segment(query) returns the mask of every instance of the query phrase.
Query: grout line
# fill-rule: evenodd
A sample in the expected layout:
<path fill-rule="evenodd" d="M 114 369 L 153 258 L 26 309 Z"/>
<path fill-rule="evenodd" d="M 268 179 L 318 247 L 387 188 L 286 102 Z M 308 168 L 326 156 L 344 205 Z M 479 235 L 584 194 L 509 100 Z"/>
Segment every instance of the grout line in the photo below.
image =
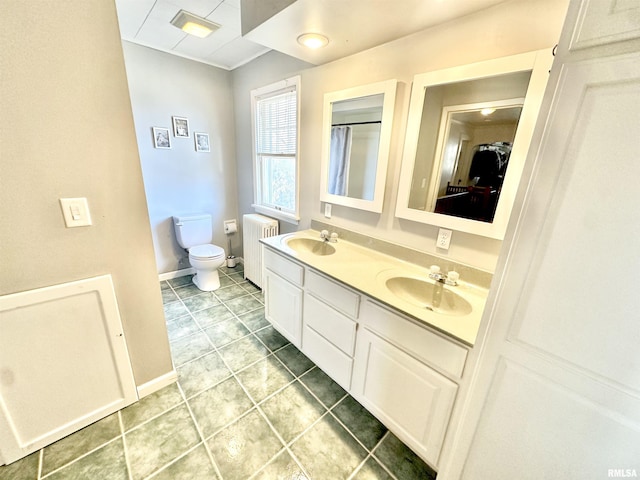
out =
<path fill-rule="evenodd" d="M 187 408 L 196 429 L 203 445 L 216 473 L 220 479 L 222 479 L 222 475 L 218 466 L 208 446 L 203 433 L 199 425 L 183 390 L 181 386 L 176 382 L 180 393 Z"/>
<path fill-rule="evenodd" d="M 41 448 L 39 452 L 39 456 L 37 474 L 37 480 L 40 480 L 42 475 L 43 466 L 44 458 L 44 448 Z"/>
<path fill-rule="evenodd" d="M 395 480 L 397 479 L 396 475 L 388 468 L 386 464 L 379 459 L 375 454 L 375 451 L 391 433 L 388 429 L 377 444 L 372 448 L 370 456 L 374 458 L 381 467 Z"/>
<path fill-rule="evenodd" d="M 88 456 L 94 453 L 104 447 L 120 439 L 121 435 L 115 437 L 104 443 L 77 457 L 63 465 L 53 470 L 45 475 L 40 477 L 43 479 L 47 478 L 54 474 L 59 472 L 83 459 Z"/>
<path fill-rule="evenodd" d="M 167 469 L 171 466 L 191 453 L 202 445 L 203 445 L 203 442 L 199 442 L 194 446 L 190 448 L 185 452 L 181 454 L 160 468 L 144 478 L 144 480 L 152 479 Z"/>
<path fill-rule="evenodd" d="M 387 429 L 387 431 L 369 452 L 367 448 L 368 453 L 367 455 L 350 476 L 345 480 L 352 480 L 362 469 L 368 460 L 371 459 L 382 468 L 393 480 L 397 480 L 397 477 L 387 468 L 388 467 L 376 457 L 373 452 L 383 441 L 387 437 L 390 432 Z"/>
<path fill-rule="evenodd" d="M 290 448 L 297 441 L 329 415 L 342 427 L 347 431 L 366 452 L 366 456 L 349 476 L 350 480 L 362 469 L 367 461 L 371 458 L 394 480 L 398 479 L 373 453 L 389 434 L 388 430 L 370 451 L 357 437 L 332 411 L 349 396 L 348 392 L 330 407 L 326 406 L 310 388 L 300 379 L 316 368 L 320 368 L 314 362 L 311 368 L 297 375 L 275 354 L 291 345 L 296 348 L 294 344 L 288 343 L 276 349 L 272 350 L 256 333 L 272 326 L 270 322 L 263 327 L 253 330 L 241 320 L 241 316 L 264 309 L 263 301 L 261 307 L 237 315 L 226 305 L 227 301 L 243 298 L 249 295 L 241 295 L 225 300 L 219 299 L 220 303 L 232 314 L 231 318 L 212 324 L 221 323 L 232 318 L 238 321 L 247 329 L 249 333 L 224 345 L 216 346 L 193 316 L 191 310 L 185 306 L 198 327 L 198 331 L 205 334 L 213 350 L 206 353 L 181 365 L 185 365 L 212 353 L 216 353 L 230 373 L 216 384 L 194 394 L 187 399 L 186 395 L 179 385 L 180 391 L 187 405 L 208 453 L 216 468 L 217 473 L 220 473 L 206 442 L 218 435 L 225 429 L 248 415 L 255 410 L 267 424 L 284 447 L 280 450 L 250 477 L 253 478 L 262 471 L 278 457 L 286 452 L 305 475 L 310 478 L 306 469 Z M 190 408 L 188 400 L 193 398 L 233 377 L 254 406 L 215 431 L 205 439 Z M 286 442 L 268 418 L 262 408 L 265 403 L 295 383 L 297 381 L 322 407 L 324 413 L 290 441 Z M 291 381 L 282 386 L 258 402 L 253 397 L 238 378 L 237 375 L 272 356 L 292 377 Z M 222 356 L 219 351 L 250 336 L 252 336 L 271 353 L 251 363 L 236 372 Z M 180 338 L 186 338 L 196 333 Z M 253 292 L 248 293 L 253 296 Z"/>
<path fill-rule="evenodd" d="M 121 410 L 117 411 L 118 418 L 122 440 L 125 459 L 125 463 L 129 480 L 132 480 L 132 471 L 126 439 L 125 434 L 124 423 L 122 417 Z"/>
<path fill-rule="evenodd" d="M 236 373 L 220 353 L 218 348 L 209 338 L 209 341 L 215 351 L 220 357 L 224 365 L 231 373 L 232 377 L 240 387 L 253 405 L 253 407 L 217 431 L 212 434 L 208 439 L 212 438 L 219 434 L 223 430 L 246 416 L 255 408 L 256 412 L 260 415 L 281 443 L 283 447 L 294 460 L 304 474 L 309 478 L 310 478 L 306 471 L 306 470 L 295 456 L 292 451 L 290 451 L 286 443 L 279 433 L 271 423 L 265 414 L 255 401 L 241 381 L 237 377 L 237 373 L 241 372 L 269 356 L 269 354 L 244 367 Z M 280 449 L 267 463 L 258 470 L 262 470 L 268 463 L 272 461 L 274 457 L 281 453 L 282 449 Z M 251 332 L 250 334 L 257 338 L 260 343 L 262 343 L 260 339 Z M 269 348 L 265 346 L 266 349 L 273 354 Z M 229 344 L 235 343 L 234 341 Z M 294 376 L 294 382 L 295 380 L 295 374 Z"/>

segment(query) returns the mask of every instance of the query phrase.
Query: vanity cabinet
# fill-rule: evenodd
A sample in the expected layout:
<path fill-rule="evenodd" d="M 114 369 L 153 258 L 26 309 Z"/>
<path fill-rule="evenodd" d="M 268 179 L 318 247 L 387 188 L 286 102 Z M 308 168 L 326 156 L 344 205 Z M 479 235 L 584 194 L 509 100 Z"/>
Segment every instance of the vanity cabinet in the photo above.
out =
<path fill-rule="evenodd" d="M 264 266 L 265 318 L 285 337 L 298 348 L 301 348 L 302 328 L 302 315 L 303 293 L 302 286 L 304 278 L 304 267 L 277 254 L 268 249 L 264 249 Z"/>
<path fill-rule="evenodd" d="M 418 454 L 436 469 L 467 357 L 468 348 L 381 304 L 337 281 L 265 247 L 264 252 L 266 317 L 271 324 Z"/>
<path fill-rule="evenodd" d="M 437 464 L 459 385 L 448 377 L 455 379 L 461 375 L 467 353 L 466 349 L 423 328 L 414 324 L 409 320 L 367 299 L 362 306 L 362 324 L 358 334 L 351 393 L 358 401 L 423 458 L 433 465 Z M 447 376 L 438 372 L 446 372 Z"/>

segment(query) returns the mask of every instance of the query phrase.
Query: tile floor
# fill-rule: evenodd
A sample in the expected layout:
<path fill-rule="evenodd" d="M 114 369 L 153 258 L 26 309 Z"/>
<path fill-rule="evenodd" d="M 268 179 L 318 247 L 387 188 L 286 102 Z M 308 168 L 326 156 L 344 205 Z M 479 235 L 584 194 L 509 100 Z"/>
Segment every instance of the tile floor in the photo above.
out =
<path fill-rule="evenodd" d="M 201 292 L 184 277 L 160 283 L 174 363 L 178 374 L 178 382 L 15 463 L 0 468 L 0 480 L 117 479 L 239 479 L 305 479 L 338 480 L 393 479 L 400 480 L 435 479 L 435 473 L 349 395 L 276 331 L 264 317 L 263 297 L 260 290 L 244 279 L 241 265 L 233 269 L 221 268 L 221 289 L 211 293 Z"/>

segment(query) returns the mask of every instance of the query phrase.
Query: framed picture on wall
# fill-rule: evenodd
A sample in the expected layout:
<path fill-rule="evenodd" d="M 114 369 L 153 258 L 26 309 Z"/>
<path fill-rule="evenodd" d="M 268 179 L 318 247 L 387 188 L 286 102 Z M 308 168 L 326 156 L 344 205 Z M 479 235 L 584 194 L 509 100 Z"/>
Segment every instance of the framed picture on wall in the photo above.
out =
<path fill-rule="evenodd" d="M 157 148 L 167 149 L 171 149 L 170 137 L 170 133 L 169 128 L 156 127 L 152 127 L 154 143 L 154 147 Z"/>
<path fill-rule="evenodd" d="M 205 133 L 194 132 L 195 144 L 195 148 L 197 152 L 210 152 L 209 135 Z"/>
<path fill-rule="evenodd" d="M 172 118 L 173 122 L 174 136 L 179 137 L 187 138 L 190 136 L 189 129 L 189 123 L 187 118 L 174 116 Z"/>

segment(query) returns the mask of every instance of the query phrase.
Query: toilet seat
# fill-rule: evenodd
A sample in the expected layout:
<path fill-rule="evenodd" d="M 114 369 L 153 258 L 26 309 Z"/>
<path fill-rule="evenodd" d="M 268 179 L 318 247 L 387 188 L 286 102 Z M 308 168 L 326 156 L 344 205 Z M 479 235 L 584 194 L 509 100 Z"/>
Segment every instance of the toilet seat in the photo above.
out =
<path fill-rule="evenodd" d="M 189 251 L 189 255 L 193 258 L 197 260 L 206 260 L 219 258 L 224 257 L 225 253 L 221 247 L 215 245 L 209 244 L 205 244 L 192 247 Z"/>

